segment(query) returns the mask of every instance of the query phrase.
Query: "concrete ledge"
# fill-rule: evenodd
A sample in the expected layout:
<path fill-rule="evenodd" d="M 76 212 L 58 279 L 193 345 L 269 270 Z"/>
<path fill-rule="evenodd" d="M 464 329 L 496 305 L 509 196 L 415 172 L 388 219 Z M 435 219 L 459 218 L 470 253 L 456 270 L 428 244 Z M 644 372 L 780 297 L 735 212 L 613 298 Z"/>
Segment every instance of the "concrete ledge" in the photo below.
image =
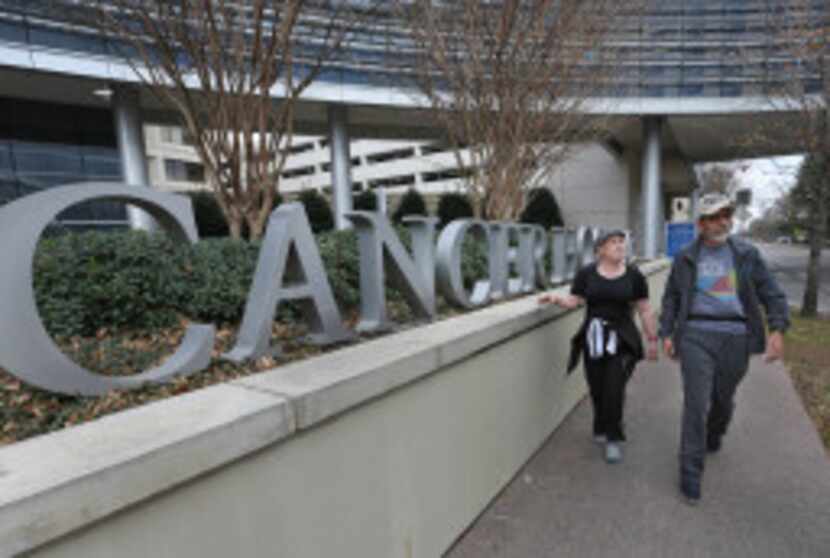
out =
<path fill-rule="evenodd" d="M 8 556 L 31 549 L 226 463 L 290 435 L 295 429 L 293 415 L 285 399 L 226 385 L 217 385 L 195 392 L 132 409 L 85 424 L 22 442 L 0 449 L 0 556 Z"/>
<path fill-rule="evenodd" d="M 556 318 L 569 312 L 555 307 L 539 307 L 534 296 L 527 296 L 439 322 L 393 335 L 232 382 L 237 385 L 285 397 L 295 406 L 298 429 L 306 429 L 341 412 L 463 359 L 489 347 Z M 668 264 L 658 261 L 640 266 L 647 276 L 666 268 Z"/>
<path fill-rule="evenodd" d="M 453 366 L 570 313 L 554 307 L 539 307 L 533 295 L 378 339 L 249 377 L 112 415 L 89 423 L 0 449 L 0 557 L 33 550 L 166 493 L 179 486 L 265 448 L 285 444 L 302 430 L 317 430 L 334 417 L 369 404 L 406 385 Z M 487 493 L 499 489 L 482 475 L 480 496 L 470 497 L 477 507 L 486 503 Z M 646 275 L 660 273 L 669 266 L 663 261 L 640 266 Z M 509 473 L 507 467 L 499 475 L 499 483 L 507 482 Z M 453 522 L 473 520 L 466 511 Z M 558 346 L 572 333 L 568 328 Z M 552 425 L 562 418 L 550 417 Z M 514 458 L 519 464 L 528 456 Z M 542 368 L 532 374 L 546 374 Z"/>

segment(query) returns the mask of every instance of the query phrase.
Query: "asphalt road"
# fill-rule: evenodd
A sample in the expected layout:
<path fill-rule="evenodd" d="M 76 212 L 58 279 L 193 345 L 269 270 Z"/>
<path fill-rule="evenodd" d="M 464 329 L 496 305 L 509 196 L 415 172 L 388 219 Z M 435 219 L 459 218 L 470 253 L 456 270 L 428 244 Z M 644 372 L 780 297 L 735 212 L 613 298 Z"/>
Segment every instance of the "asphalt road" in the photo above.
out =
<path fill-rule="evenodd" d="M 808 250 L 806 246 L 798 245 L 765 244 L 757 243 L 775 277 L 786 294 L 791 306 L 801 306 L 806 280 L 806 268 L 808 257 Z M 823 253 L 821 261 L 821 275 L 819 289 L 819 312 L 830 315 L 830 257 L 827 253 L 830 249 L 826 249 Z"/>

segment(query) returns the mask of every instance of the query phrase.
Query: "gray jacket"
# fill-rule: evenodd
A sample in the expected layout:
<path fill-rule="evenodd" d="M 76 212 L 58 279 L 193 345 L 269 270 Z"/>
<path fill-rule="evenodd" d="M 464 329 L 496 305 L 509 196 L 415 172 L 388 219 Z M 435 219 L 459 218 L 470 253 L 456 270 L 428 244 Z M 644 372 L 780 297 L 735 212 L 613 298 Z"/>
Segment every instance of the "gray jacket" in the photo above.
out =
<path fill-rule="evenodd" d="M 766 348 L 766 336 L 760 305 L 765 306 L 768 329 L 783 332 L 790 326 L 789 311 L 786 297 L 769 271 L 758 249 L 747 242 L 735 237 L 729 237 L 727 243 L 732 250 L 738 281 L 738 296 L 746 313 L 750 353 L 763 353 Z M 681 250 L 675 257 L 662 300 L 659 334 L 661 338 L 672 337 L 677 347 L 686 325 L 692 298 L 697 280 L 697 262 L 703 240 L 699 239 Z"/>

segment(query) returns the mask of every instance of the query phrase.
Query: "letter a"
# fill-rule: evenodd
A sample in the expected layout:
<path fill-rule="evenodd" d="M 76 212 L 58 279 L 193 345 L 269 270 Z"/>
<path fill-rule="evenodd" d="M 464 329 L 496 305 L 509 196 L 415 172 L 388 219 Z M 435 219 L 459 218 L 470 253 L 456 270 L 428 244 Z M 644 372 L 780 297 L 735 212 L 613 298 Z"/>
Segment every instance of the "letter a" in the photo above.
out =
<path fill-rule="evenodd" d="M 354 336 L 344 326 L 322 263 L 307 217 L 301 203 L 283 204 L 272 212 L 260 252 L 252 287 L 248 297 L 242 322 L 236 344 L 223 358 L 238 362 L 278 352 L 278 347 L 270 347 L 272 325 L 279 303 L 286 300 L 300 300 L 304 317 L 311 329 L 313 341 L 319 343 L 332 343 L 349 339 Z"/>

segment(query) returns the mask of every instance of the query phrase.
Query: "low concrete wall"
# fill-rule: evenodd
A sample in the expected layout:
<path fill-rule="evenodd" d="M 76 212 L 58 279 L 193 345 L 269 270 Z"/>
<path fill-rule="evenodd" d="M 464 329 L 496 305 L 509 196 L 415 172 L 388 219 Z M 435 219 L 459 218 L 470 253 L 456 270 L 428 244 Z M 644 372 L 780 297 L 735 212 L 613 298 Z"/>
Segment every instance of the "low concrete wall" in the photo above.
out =
<path fill-rule="evenodd" d="M 586 392 L 582 374 L 564 374 L 570 339 L 583 313 L 537 306 L 534 295 L 472 313 L 382 338 L 243 379 L 138 408 L 0 450 L 0 554 L 90 558 L 248 556 L 311 557 L 436 557 L 441 555 L 538 448 Z M 645 265 L 655 304 L 667 275 L 666 262 Z"/>

